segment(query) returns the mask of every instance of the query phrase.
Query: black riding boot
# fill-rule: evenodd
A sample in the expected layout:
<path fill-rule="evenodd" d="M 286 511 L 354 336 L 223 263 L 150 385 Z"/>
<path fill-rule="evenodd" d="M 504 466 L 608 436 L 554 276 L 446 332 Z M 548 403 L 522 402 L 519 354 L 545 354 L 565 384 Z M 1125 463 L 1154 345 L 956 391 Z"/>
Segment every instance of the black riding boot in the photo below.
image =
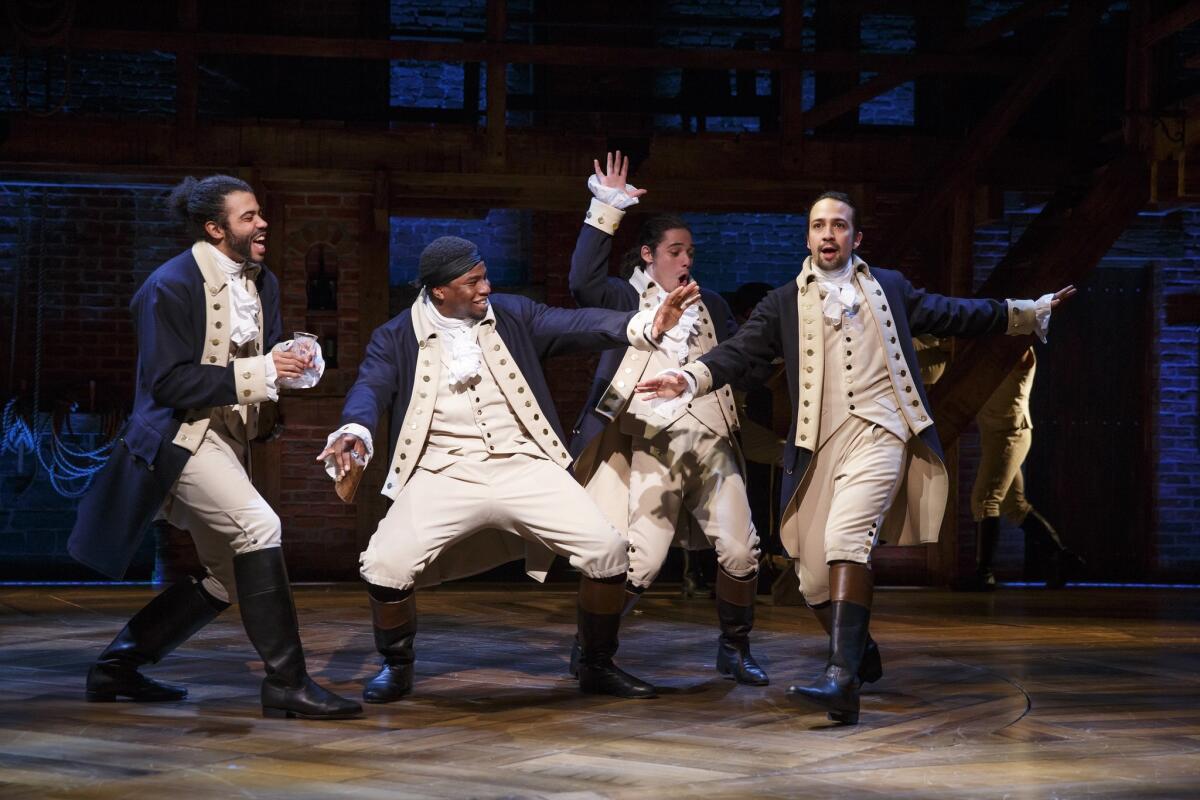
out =
<path fill-rule="evenodd" d="M 86 683 L 86 699 L 95 702 L 111 702 L 122 696 L 140 702 L 177 701 L 187 696 L 186 688 L 152 680 L 138 672 L 139 667 L 155 664 L 219 615 L 230 604 L 212 597 L 195 579 L 187 578 L 167 588 L 134 615 L 89 670 Z"/>
<path fill-rule="evenodd" d="M 366 703 L 378 704 L 393 702 L 411 693 L 413 684 L 414 642 L 417 626 L 415 596 L 412 590 L 398 590 L 371 585 L 369 589 L 376 647 L 385 660 L 379 673 L 364 685 L 363 698 Z"/>
<path fill-rule="evenodd" d="M 716 605 L 721 632 L 719 639 L 716 667 L 719 674 L 733 678 L 737 683 L 758 686 L 769 685 L 769 677 L 755 660 L 750 651 L 749 636 L 754 624 L 754 606 L 758 580 L 757 571 L 744 578 L 734 577 L 720 567 L 717 578 Z"/>
<path fill-rule="evenodd" d="M 1031 508 L 1020 526 L 1027 535 L 1036 540 L 1045 555 L 1044 571 L 1047 589 L 1061 589 L 1066 582 L 1080 573 L 1085 566 L 1084 560 L 1066 548 L 1053 527 L 1036 509 Z"/>
<path fill-rule="evenodd" d="M 873 683 L 881 679 L 883 675 L 883 670 L 881 654 L 876 641 L 868 634 L 866 645 L 858 677 L 864 684 Z M 810 609 L 827 635 L 832 634 L 832 612 L 831 603 L 827 601 L 817 606 L 810 606 Z"/>
<path fill-rule="evenodd" d="M 592 694 L 606 694 L 626 698 L 643 699 L 657 697 L 653 686 L 619 669 L 612 661 L 618 646 L 618 631 L 622 614 L 621 610 L 625 600 L 624 576 L 617 576 L 611 579 L 591 579 L 585 576 L 581 580 L 578 605 L 578 638 L 580 645 L 578 675 L 581 692 Z"/>
<path fill-rule="evenodd" d="M 625 598 L 621 614 L 622 618 L 631 611 L 645 591 L 645 587 L 637 587 L 630 583 L 626 583 Z M 578 678 L 580 658 L 580 644 L 578 634 L 574 637 L 570 657 L 568 671 L 572 677 Z"/>
<path fill-rule="evenodd" d="M 362 710 L 358 703 L 338 696 L 316 684 L 307 673 L 294 604 L 281 549 L 275 547 L 238 555 L 233 559 L 241 614 L 248 637 L 263 661 L 267 675 L 262 684 L 261 695 L 264 716 L 313 719 L 340 719 L 358 716 Z"/>
<path fill-rule="evenodd" d="M 962 582 L 957 588 L 961 591 L 974 591 L 979 592 L 994 591 L 997 586 L 993 570 L 993 564 L 998 544 L 1000 531 L 1000 517 L 985 517 L 977 522 L 977 539 L 976 570 L 974 574 Z"/>
<path fill-rule="evenodd" d="M 867 564 L 839 561 L 830 565 L 831 611 L 831 630 L 829 656 L 824 673 L 812 684 L 805 686 L 790 686 L 786 693 L 787 698 L 826 710 L 831 720 L 845 724 L 856 724 L 859 718 L 861 681 L 859 677 L 869 634 L 870 610 L 873 598 L 873 576 Z"/>

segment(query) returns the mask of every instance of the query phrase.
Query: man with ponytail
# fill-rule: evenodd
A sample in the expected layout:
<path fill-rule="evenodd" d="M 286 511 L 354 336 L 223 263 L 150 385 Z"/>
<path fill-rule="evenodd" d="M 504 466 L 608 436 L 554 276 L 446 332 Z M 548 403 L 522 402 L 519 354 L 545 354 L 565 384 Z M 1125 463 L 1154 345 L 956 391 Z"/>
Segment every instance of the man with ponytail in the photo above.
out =
<path fill-rule="evenodd" d="M 720 631 L 716 663 L 718 672 L 743 684 L 766 686 L 768 677 L 749 651 L 758 573 L 759 544 L 747 498 L 744 463 L 734 435 L 739 426 L 734 398 L 728 386 L 692 403 L 649 402 L 633 395 L 634 385 L 644 377 L 693 361 L 733 334 L 737 326 L 727 302 L 716 292 L 701 289 L 701 299 L 665 337 L 663 347 L 648 356 L 631 348 L 603 353 L 587 402 L 573 430 L 571 450 L 577 460 L 576 475 L 612 523 L 627 534 L 630 542 L 625 611 L 629 610 L 657 576 L 676 537 L 681 513 L 692 516 L 717 553 L 716 609 Z M 691 283 L 695 248 L 686 222 L 673 215 L 657 215 L 644 222 L 634 248 L 627 254 L 620 279 L 607 276 L 612 236 L 625 212 L 645 191 L 627 185 L 628 159 L 609 152 L 605 171 L 597 161 L 589 185 L 595 195 L 586 222 L 601 248 L 590 248 L 582 237 L 574 255 L 569 279 L 571 291 L 579 305 L 628 311 L 656 307 L 674 288 Z M 578 642 L 571 658 L 571 672 L 575 672 Z"/>
<path fill-rule="evenodd" d="M 202 580 L 185 579 L 166 589 L 140 610 L 102 653 L 87 675 L 86 698 L 91 701 L 178 701 L 188 690 L 145 677 L 138 668 L 156 663 L 238 600 L 245 629 L 268 672 L 260 690 L 264 716 L 340 719 L 360 715 L 361 707 L 320 687 L 308 675 L 281 546 L 281 520 L 249 481 L 249 442 L 256 436 L 259 407 L 320 360 L 319 353 L 298 352 L 281 339 L 280 282 L 264 265 L 267 225 L 250 185 L 232 176 L 214 175 L 201 179 L 187 178 L 170 193 L 170 203 L 194 244 L 156 269 L 136 293 L 131 304 L 139 348 L 134 409 L 108 462 L 83 500 L 67 547 L 74 558 L 111 578 L 121 579 L 148 526 L 159 516 L 190 532 L 206 574 Z"/>

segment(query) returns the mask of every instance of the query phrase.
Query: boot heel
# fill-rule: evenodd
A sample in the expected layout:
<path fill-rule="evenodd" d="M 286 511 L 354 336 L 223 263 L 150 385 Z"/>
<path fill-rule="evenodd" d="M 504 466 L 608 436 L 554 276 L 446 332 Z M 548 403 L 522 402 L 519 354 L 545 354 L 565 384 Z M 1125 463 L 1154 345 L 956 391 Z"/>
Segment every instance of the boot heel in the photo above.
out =
<path fill-rule="evenodd" d="M 827 716 L 829 720 L 842 724 L 849 725 L 856 725 L 859 721 L 859 712 L 829 712 Z"/>
<path fill-rule="evenodd" d="M 295 713 L 289 710 L 271 707 L 263 707 L 262 712 L 262 717 L 267 718 L 281 719 L 284 718 L 295 718 Z"/>

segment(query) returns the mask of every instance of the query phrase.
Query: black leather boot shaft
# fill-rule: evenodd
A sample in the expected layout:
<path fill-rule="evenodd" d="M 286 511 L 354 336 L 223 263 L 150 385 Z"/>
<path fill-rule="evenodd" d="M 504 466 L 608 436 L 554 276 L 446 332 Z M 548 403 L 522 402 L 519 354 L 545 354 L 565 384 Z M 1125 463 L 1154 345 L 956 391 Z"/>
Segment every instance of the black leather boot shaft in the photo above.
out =
<path fill-rule="evenodd" d="M 592 694 L 603 694 L 634 699 L 646 699 L 656 697 L 656 692 L 653 686 L 623 671 L 612 662 L 618 646 L 618 633 L 621 617 L 620 613 L 605 614 L 586 611 L 581 605 L 578 609 L 578 635 L 579 646 L 578 675 L 581 692 Z"/>
<path fill-rule="evenodd" d="M 195 579 L 187 578 L 168 587 L 134 615 L 99 657 L 88 673 L 86 695 L 88 700 L 100 702 L 114 701 L 118 696 L 141 702 L 170 701 L 183 699 L 187 694 L 186 688 L 152 680 L 138 672 L 139 667 L 155 664 L 218 616 L 229 604 L 213 598 Z"/>
<path fill-rule="evenodd" d="M 394 702 L 411 693 L 413 683 L 414 647 L 417 624 L 415 596 L 411 591 L 401 595 L 400 599 L 385 601 L 377 599 L 379 592 L 370 591 L 375 645 L 378 651 L 384 658 L 384 662 L 378 674 L 366 683 L 363 690 L 364 702 L 375 704 Z"/>
<path fill-rule="evenodd" d="M 264 717 L 298 717 L 312 719 L 341 719 L 361 715 L 361 705 L 330 692 L 313 682 L 307 673 L 293 598 L 281 549 L 277 547 L 242 554 L 233 558 L 241 613 L 248 637 L 263 661 L 267 676 L 263 681 L 261 694 Z"/>
<path fill-rule="evenodd" d="M 857 724 L 859 716 L 861 681 L 858 676 L 866 648 L 870 614 L 870 608 L 846 601 L 833 601 L 831 605 L 831 629 L 829 662 L 823 674 L 811 685 L 789 687 L 786 694 L 790 699 L 808 704 L 827 711 L 831 720 L 846 724 Z"/>

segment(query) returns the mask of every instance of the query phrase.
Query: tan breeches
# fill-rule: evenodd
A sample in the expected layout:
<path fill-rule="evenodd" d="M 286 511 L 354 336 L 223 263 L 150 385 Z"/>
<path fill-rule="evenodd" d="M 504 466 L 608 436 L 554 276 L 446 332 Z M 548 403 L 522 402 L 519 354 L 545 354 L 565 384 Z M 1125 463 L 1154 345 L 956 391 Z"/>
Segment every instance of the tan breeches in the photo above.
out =
<path fill-rule="evenodd" d="M 189 531 L 201 562 L 207 573 L 203 581 L 205 589 L 216 598 L 235 603 L 237 596 L 232 559 L 237 555 L 281 545 L 281 524 L 278 516 L 252 484 L 245 465 L 246 444 L 230 432 L 231 428 L 241 430 L 236 411 L 221 409 L 213 413 L 213 419 L 198 449 L 188 460 L 179 478 L 172 488 L 166 506 L 166 518 L 170 524 Z"/>
<path fill-rule="evenodd" d="M 547 459 L 516 455 L 479 461 L 461 460 L 437 471 L 417 468 L 383 519 L 360 558 L 362 577 L 371 584 L 399 589 L 412 588 L 418 575 L 446 549 L 478 532 L 489 530 L 505 531 L 539 543 L 569 560 L 570 564 L 592 578 L 607 578 L 627 571 L 626 543 L 568 472 Z"/>
<path fill-rule="evenodd" d="M 848 561 L 867 564 L 877 540 L 879 528 L 896 495 L 904 467 L 905 442 L 881 426 L 852 416 L 814 454 L 807 476 L 781 525 L 782 542 L 793 559 L 803 595 L 808 605 L 817 605 L 830 600 L 828 564 L 834 561 Z"/>
<path fill-rule="evenodd" d="M 657 576 L 676 537 L 677 524 L 682 508 L 692 515 L 703 535 L 714 545 L 720 567 L 735 577 L 746 577 L 758 568 L 759 540 L 752 521 L 740 459 L 730 440 L 698 425 L 681 428 L 671 428 L 650 439 L 634 436 L 631 444 L 628 504 L 629 582 L 640 588 L 647 588 Z"/>
<path fill-rule="evenodd" d="M 979 465 L 972 489 L 971 502 L 973 518 L 978 521 L 985 517 L 998 517 L 1003 515 L 1016 524 L 1022 523 L 1032 507 L 1025 498 L 1023 477 L 1021 467 L 1029 451 L 1032 441 L 1032 429 L 1025 428 L 1006 431 L 981 431 L 981 453 Z"/>

